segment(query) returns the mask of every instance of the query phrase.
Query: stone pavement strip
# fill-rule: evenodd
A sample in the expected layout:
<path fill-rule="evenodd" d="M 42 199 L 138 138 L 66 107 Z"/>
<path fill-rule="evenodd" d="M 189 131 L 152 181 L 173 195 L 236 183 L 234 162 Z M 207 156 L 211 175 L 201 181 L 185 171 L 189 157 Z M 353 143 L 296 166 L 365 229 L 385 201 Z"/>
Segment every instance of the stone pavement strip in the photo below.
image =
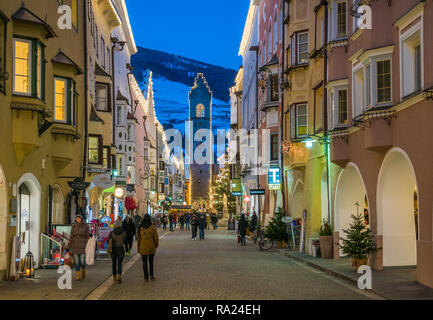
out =
<path fill-rule="evenodd" d="M 113 284 L 101 295 L 100 299 L 127 300 L 186 300 L 207 299 L 260 300 L 275 299 L 279 300 L 320 299 L 349 300 L 380 299 L 382 298 L 369 292 L 358 290 L 356 287 L 334 277 L 274 252 L 260 252 L 256 246 L 250 245 L 242 247 L 237 244 L 236 237 L 231 232 L 223 231 L 206 231 L 206 241 L 192 241 L 189 231 L 176 231 L 170 233 L 162 240 L 155 259 L 155 281 L 145 282 L 143 274 L 141 261 L 136 261 L 124 275 L 122 284 Z"/>
<path fill-rule="evenodd" d="M 416 282 L 416 267 L 385 267 L 382 271 L 372 270 L 372 280 L 373 292 L 387 299 L 394 300 L 433 300 L 433 289 Z M 360 275 L 355 272 L 351 264 L 351 259 L 343 258 L 337 260 L 316 258 L 309 255 L 298 253 L 300 252 L 289 251 L 285 249 L 274 249 L 278 252 L 283 255 L 301 262 L 353 284 L 356 285 Z"/>

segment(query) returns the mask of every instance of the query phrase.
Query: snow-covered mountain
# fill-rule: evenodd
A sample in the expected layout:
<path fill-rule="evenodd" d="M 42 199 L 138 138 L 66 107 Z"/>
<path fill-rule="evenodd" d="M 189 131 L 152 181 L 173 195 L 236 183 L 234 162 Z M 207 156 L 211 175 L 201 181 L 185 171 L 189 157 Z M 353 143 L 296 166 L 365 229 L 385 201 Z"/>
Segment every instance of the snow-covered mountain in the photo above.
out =
<path fill-rule="evenodd" d="M 147 78 L 148 70 L 151 70 L 153 74 L 153 81 L 155 109 L 159 122 L 163 125 L 165 129 L 175 128 L 184 133 L 185 129 L 185 122 L 188 118 L 188 110 L 189 106 L 188 95 L 190 88 L 194 83 L 197 73 L 203 73 L 213 93 L 212 118 L 212 124 L 214 132 L 218 129 L 229 129 L 230 125 L 229 89 L 233 84 L 237 71 L 208 64 L 183 57 L 149 49 L 139 47 L 139 52 L 132 57 L 132 64 L 134 67 L 134 75 L 143 90 L 147 85 Z"/>

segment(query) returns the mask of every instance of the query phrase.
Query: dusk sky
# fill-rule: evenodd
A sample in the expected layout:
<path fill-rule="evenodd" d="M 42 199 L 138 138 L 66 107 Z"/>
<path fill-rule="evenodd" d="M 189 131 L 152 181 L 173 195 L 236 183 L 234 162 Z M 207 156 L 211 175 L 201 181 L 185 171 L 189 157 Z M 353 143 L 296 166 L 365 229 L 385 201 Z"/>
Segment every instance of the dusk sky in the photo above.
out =
<path fill-rule="evenodd" d="M 137 46 L 164 51 L 170 53 L 176 54 L 201 61 L 237 70 L 242 63 L 242 59 L 238 55 L 239 48 L 250 0 L 137 0 L 126 0 L 129 14 Z"/>

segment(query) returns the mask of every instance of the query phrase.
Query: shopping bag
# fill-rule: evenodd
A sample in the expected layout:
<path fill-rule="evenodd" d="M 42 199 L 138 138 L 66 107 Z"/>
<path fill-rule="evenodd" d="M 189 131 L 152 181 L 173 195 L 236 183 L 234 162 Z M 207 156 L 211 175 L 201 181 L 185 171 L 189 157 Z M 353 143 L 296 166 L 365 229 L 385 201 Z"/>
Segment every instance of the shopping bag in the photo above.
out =
<path fill-rule="evenodd" d="M 238 236 L 238 243 L 242 242 L 241 241 L 241 238 L 239 234 Z"/>
<path fill-rule="evenodd" d="M 65 254 L 64 259 L 64 265 L 70 267 L 72 269 L 74 265 L 73 257 L 68 250 Z"/>
<path fill-rule="evenodd" d="M 95 261 L 95 257 L 96 239 L 93 237 L 87 241 L 86 250 L 85 249 L 86 255 L 86 264 L 89 265 L 93 265 Z"/>

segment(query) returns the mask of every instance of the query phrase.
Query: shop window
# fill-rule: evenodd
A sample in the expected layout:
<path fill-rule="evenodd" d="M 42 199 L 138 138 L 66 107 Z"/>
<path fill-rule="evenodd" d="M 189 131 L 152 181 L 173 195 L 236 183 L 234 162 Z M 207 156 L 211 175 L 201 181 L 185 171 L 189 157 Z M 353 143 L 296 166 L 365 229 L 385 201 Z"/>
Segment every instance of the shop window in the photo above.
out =
<path fill-rule="evenodd" d="M 76 91 L 76 86 L 74 81 L 70 79 L 58 77 L 54 77 L 54 115 L 53 117 L 55 122 L 59 122 L 76 125 L 77 94 Z"/>
<path fill-rule="evenodd" d="M 96 108 L 98 111 L 111 112 L 110 88 L 109 84 L 100 83 L 96 83 Z"/>
<path fill-rule="evenodd" d="M 103 155 L 102 148 L 102 137 L 100 136 L 89 136 L 89 163 L 92 164 L 102 164 L 103 160 L 102 157 L 103 159 L 102 153 Z"/>
<path fill-rule="evenodd" d="M 14 38 L 13 45 L 13 93 L 16 95 L 22 95 L 36 97 L 43 100 L 45 99 L 44 89 L 45 68 L 44 47 L 38 40 L 34 39 Z"/>

